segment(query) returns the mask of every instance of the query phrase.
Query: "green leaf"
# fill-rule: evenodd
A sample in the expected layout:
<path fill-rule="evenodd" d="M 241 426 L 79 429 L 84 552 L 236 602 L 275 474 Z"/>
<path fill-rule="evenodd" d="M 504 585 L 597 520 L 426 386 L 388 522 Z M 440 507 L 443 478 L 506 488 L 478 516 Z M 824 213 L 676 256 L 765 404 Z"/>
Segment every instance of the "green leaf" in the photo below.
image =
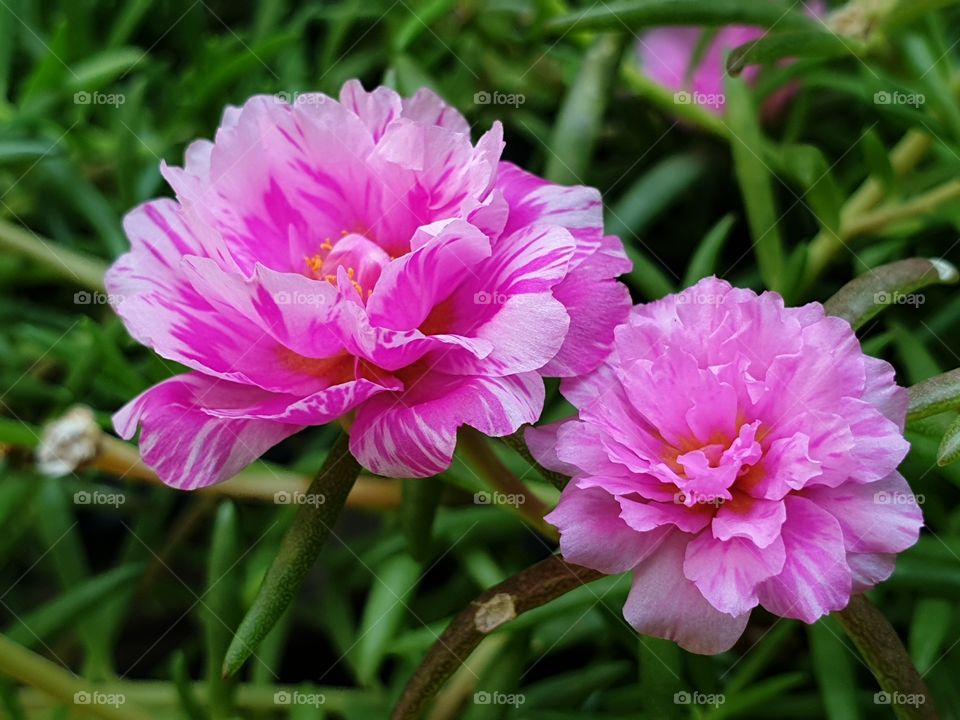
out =
<path fill-rule="evenodd" d="M 944 435 L 938 450 L 937 463 L 942 467 L 950 464 L 956 461 L 960 456 L 960 418 L 957 418 L 950 426 Z"/>
<path fill-rule="evenodd" d="M 606 232 L 620 237 L 626 242 L 631 237 L 643 232 L 650 223 L 670 209 L 679 199 L 682 194 L 688 190 L 707 173 L 708 165 L 703 156 L 692 153 L 683 153 L 668 156 L 654 165 L 640 176 L 608 211 L 605 221 Z"/>
<path fill-rule="evenodd" d="M 841 638 L 843 632 L 834 619 L 827 617 L 808 627 L 811 655 L 811 664 L 822 696 L 828 720 L 855 720 L 860 717 L 855 689 L 857 685 L 853 668 L 850 662 L 851 654 Z"/>
<path fill-rule="evenodd" d="M 598 37 L 585 55 L 576 79 L 561 106 L 549 145 L 550 153 L 547 162 L 545 174 L 551 181 L 562 184 L 583 184 L 588 171 L 595 143 L 599 134 L 612 82 L 616 75 L 615 71 L 626 43 L 622 35 L 608 34 Z"/>
<path fill-rule="evenodd" d="M 189 673 L 186 657 L 182 650 L 177 650 L 173 659 L 172 674 L 181 710 L 189 720 L 208 720 L 207 716 L 196 697 Z"/>
<path fill-rule="evenodd" d="M 375 682 L 377 670 L 386 654 L 387 648 L 408 612 L 408 600 L 420 577 L 419 564 L 407 555 L 399 555 L 376 567 L 374 573 L 375 578 L 364 610 L 358 633 L 358 638 L 353 657 L 358 679 L 362 685 L 370 685 Z"/>
<path fill-rule="evenodd" d="M 794 28 L 808 28 L 813 26 L 813 20 L 782 1 L 730 0 L 633 0 L 628 2 L 601 3 L 584 10 L 554 18 L 546 24 L 546 30 L 555 33 L 566 33 L 572 30 L 635 30 L 651 26 L 666 25 L 719 26 L 730 24 L 745 24 L 763 27 Z"/>
<path fill-rule="evenodd" d="M 891 304 L 922 303 L 915 291 L 933 284 L 953 284 L 959 279 L 957 269 L 947 261 L 939 259 L 912 258 L 877 267 L 846 284 L 825 303 L 826 313 L 844 318 L 856 329 L 875 316 L 883 309 Z"/>
<path fill-rule="evenodd" d="M 299 589 L 315 561 L 340 513 L 360 471 L 360 466 L 349 452 L 349 437 L 345 432 L 335 443 L 316 477 L 308 489 L 293 521 L 250 609 L 243 619 L 227 651 L 223 667 L 223 674 L 232 675 L 237 671 L 270 631 L 293 601 Z"/>
<path fill-rule="evenodd" d="M 733 75 L 738 75 L 749 65 L 766 65 L 775 63 L 785 58 L 812 59 L 827 59 L 851 56 L 860 57 L 866 53 L 866 44 L 854 38 L 842 37 L 826 30 L 820 25 L 820 29 L 800 30 L 767 34 L 758 39 L 735 48 L 729 55 L 726 63 L 727 71 Z"/>
<path fill-rule="evenodd" d="M 761 158 L 762 149 L 764 142 L 758 122 L 757 114 L 750 91 L 742 80 L 728 77 L 726 84 L 727 119 L 731 130 L 730 142 L 735 172 L 746 208 L 748 221 L 762 280 L 770 290 L 780 290 L 784 259 L 783 243 L 778 225 L 779 219 L 776 209 L 772 185 L 773 177 L 769 167 Z"/>
<path fill-rule="evenodd" d="M 835 234 L 839 232 L 841 207 L 843 194 L 831 171 L 823 152 L 815 146 L 802 144 L 784 146 L 780 150 L 778 161 L 781 172 L 788 178 L 800 185 L 804 192 L 803 200 L 808 202 L 822 228 Z"/>
<path fill-rule="evenodd" d="M 239 546 L 239 532 L 236 508 L 228 499 L 220 504 L 214 523 L 207 570 L 207 590 L 202 602 L 206 644 L 207 676 L 209 687 L 209 700 L 210 716 L 212 720 L 224 720 L 230 716 L 231 693 L 233 685 L 224 678 L 221 670 L 224 657 L 230 642 L 235 622 L 237 599 L 241 594 L 241 576 L 237 566 L 241 557 Z"/>
<path fill-rule="evenodd" d="M 871 128 L 864 133 L 861 143 L 862 152 L 870 174 L 878 179 L 887 190 L 893 188 L 896 180 L 895 173 L 890 160 L 889 150 L 887 149 L 875 128 Z"/>
<path fill-rule="evenodd" d="M 407 542 L 408 551 L 415 560 L 422 562 L 429 556 L 434 520 L 443 489 L 443 484 L 439 477 L 429 478 L 410 478 L 403 481 L 401 510 L 400 515 L 401 527 Z"/>
<path fill-rule="evenodd" d="M 83 581 L 48 603 L 20 617 L 4 631 L 9 639 L 31 650 L 38 644 L 46 644 L 61 631 L 84 621 L 84 616 L 108 600 L 117 592 L 130 586 L 142 574 L 143 566 L 137 564 L 120 566 L 103 574 Z"/>
<path fill-rule="evenodd" d="M 909 635 L 909 648 L 911 656 L 918 670 L 925 674 L 936 662 L 949 635 L 954 616 L 954 605 L 948 601 L 937 598 L 920 598 L 915 605 Z"/>
<path fill-rule="evenodd" d="M 735 222 L 735 217 L 732 213 L 724 216 L 713 226 L 698 246 L 688 266 L 682 283 L 682 287 L 688 287 L 694 284 L 700 279 L 716 273 L 716 265 L 725 243 Z"/>
<path fill-rule="evenodd" d="M 908 415 L 908 423 L 952 410 L 960 410 L 960 369 L 956 369 L 916 384 L 909 388 L 910 399 Z"/>

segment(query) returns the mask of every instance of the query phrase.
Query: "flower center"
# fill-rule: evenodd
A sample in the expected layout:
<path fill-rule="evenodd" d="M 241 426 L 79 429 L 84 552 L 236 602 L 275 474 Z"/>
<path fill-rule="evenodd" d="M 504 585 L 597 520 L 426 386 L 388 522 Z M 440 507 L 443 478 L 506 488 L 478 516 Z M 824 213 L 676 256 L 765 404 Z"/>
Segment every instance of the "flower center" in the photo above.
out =
<path fill-rule="evenodd" d="M 336 242 L 327 237 L 314 255 L 305 257 L 306 274 L 314 279 L 325 280 L 336 286 L 338 285 L 339 268 L 344 268 L 347 277 L 364 302 L 369 298 L 384 266 L 391 260 L 390 256 L 377 244 L 361 234 L 344 232 Z"/>
<path fill-rule="evenodd" d="M 700 504 L 719 505 L 733 498 L 731 490 L 738 479 L 748 473 L 750 469 L 762 456 L 762 448 L 757 439 L 760 421 L 741 425 L 736 438 L 726 446 L 721 443 L 712 443 L 676 456 L 675 465 L 678 471 L 676 482 L 683 504 L 689 507 Z"/>

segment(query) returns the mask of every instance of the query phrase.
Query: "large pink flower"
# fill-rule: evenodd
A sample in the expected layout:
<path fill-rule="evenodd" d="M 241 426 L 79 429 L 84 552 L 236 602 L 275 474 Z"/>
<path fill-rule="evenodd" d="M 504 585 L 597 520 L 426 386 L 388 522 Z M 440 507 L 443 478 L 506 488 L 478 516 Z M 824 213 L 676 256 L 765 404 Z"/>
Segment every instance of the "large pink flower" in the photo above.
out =
<path fill-rule="evenodd" d="M 407 99 L 383 87 L 369 94 L 353 80 L 344 86 L 339 101 L 322 95 L 301 95 L 293 105 L 263 95 L 226 111 L 214 142 L 198 141 L 188 147 L 185 168 L 161 168 L 178 198 L 151 201 L 130 212 L 124 223 L 133 248 L 108 271 L 107 286 L 130 334 L 162 355 L 193 370 L 149 389 L 117 413 L 114 426 L 130 439 L 140 423 L 143 458 L 169 484 L 190 489 L 226 479 L 274 445 L 305 426 L 327 423 L 352 412 L 351 451 L 371 471 L 394 476 L 429 476 L 449 466 L 458 427 L 464 423 L 497 437 L 538 419 L 544 397 L 541 375 L 572 376 L 599 365 L 629 310 L 629 294 L 614 278 L 630 268 L 618 239 L 603 236 L 600 195 L 592 188 L 555 186 L 499 159 L 503 144 L 499 123 L 473 144 L 466 119 L 426 89 Z"/>
<path fill-rule="evenodd" d="M 693 652 L 714 653 L 728 649 L 740 637 L 752 608 L 759 604 L 774 614 L 809 622 L 846 606 L 852 593 L 863 591 L 892 574 L 895 554 L 915 543 L 923 520 L 914 496 L 896 468 L 909 448 L 902 435 L 908 393 L 896 385 L 890 364 L 864 355 L 848 322 L 826 315 L 820 304 L 788 309 L 776 293 L 756 294 L 710 278 L 681 293 L 634 309 L 628 322 L 618 328 L 611 357 L 594 375 L 566 383 L 565 393 L 579 410 L 579 418 L 526 432 L 531 448 L 543 463 L 573 476 L 548 520 L 559 528 L 561 551 L 567 560 L 608 573 L 633 572 L 633 585 L 623 614 L 639 632 L 671 639 Z"/>

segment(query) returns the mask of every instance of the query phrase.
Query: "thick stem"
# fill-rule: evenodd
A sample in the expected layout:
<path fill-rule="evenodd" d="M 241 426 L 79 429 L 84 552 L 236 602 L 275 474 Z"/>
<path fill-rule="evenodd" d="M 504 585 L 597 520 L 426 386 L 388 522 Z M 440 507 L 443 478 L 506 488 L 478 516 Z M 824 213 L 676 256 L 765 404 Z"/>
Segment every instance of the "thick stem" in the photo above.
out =
<path fill-rule="evenodd" d="M 468 426 L 461 431 L 459 441 L 459 448 L 489 485 L 506 496 L 513 497 L 517 502 L 513 506 L 521 517 L 533 528 L 542 535 L 556 542 L 558 538 L 557 531 L 542 519 L 551 510 L 519 480 L 513 474 L 494 453 L 483 435 Z"/>
<path fill-rule="evenodd" d="M 391 716 L 391 720 L 408 720 L 419 718 L 426 704 L 488 634 L 518 616 L 585 584 L 601 578 L 603 574 L 591 569 L 565 562 L 558 556 L 551 556 L 486 591 L 456 616 L 431 648 L 407 684 Z"/>
<path fill-rule="evenodd" d="M 287 532 L 250 609 L 245 616 L 227 651 L 223 667 L 224 675 L 234 674 L 253 652 L 293 601 L 306 576 L 311 569 L 343 508 L 347 497 L 356 480 L 361 467 L 349 451 L 349 436 L 343 432 L 331 449 L 326 460 L 305 494 L 291 526 Z"/>
<path fill-rule="evenodd" d="M 98 259 L 60 246 L 55 243 L 19 226 L 0 220 L 0 248 L 11 251 L 29 258 L 62 277 L 88 289 L 101 292 L 105 290 L 103 280 L 107 265 Z"/>
<path fill-rule="evenodd" d="M 896 632 L 887 619 L 863 594 L 853 596 L 847 607 L 835 615 L 858 649 L 878 681 L 896 716 L 902 720 L 936 720 L 938 715 L 928 688 L 919 674 Z"/>

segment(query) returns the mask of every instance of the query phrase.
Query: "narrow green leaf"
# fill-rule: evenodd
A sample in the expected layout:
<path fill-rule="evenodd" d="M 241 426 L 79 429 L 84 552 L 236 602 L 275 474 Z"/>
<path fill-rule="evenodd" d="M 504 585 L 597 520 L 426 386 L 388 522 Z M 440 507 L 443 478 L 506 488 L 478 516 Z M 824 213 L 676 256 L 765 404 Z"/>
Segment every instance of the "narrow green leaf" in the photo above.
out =
<path fill-rule="evenodd" d="M 402 502 L 400 516 L 401 525 L 410 555 L 419 562 L 423 562 L 429 555 L 431 545 L 433 524 L 443 489 L 443 482 L 437 477 L 429 478 L 413 478 L 404 480 L 402 488 Z"/>
<path fill-rule="evenodd" d="M 937 463 L 942 467 L 950 464 L 956 461 L 960 456 L 960 418 L 957 418 L 950 426 L 944 435 L 938 450 Z"/>
<path fill-rule="evenodd" d="M 359 681 L 365 686 L 375 683 L 377 670 L 386 654 L 388 645 L 408 612 L 408 600 L 420 576 L 419 564 L 407 555 L 400 555 L 389 559 L 374 570 L 375 578 L 363 613 L 353 658 Z"/>
<path fill-rule="evenodd" d="M 0 443 L 8 444 L 21 447 L 30 448 L 36 447 L 39 443 L 41 429 L 26 424 L 19 421 L 4 417 L 0 417 Z"/>
<path fill-rule="evenodd" d="M 910 628 L 909 639 L 910 654 L 920 673 L 926 673 L 939 658 L 950 631 L 954 614 L 954 605 L 949 601 L 938 598 L 921 598 L 916 603 Z"/>
<path fill-rule="evenodd" d="M 855 720 L 860 717 L 857 704 L 856 690 L 857 684 L 850 660 L 852 656 L 841 638 L 844 632 L 832 618 L 824 618 L 813 625 L 808 626 L 807 632 L 810 644 L 812 666 L 826 710 L 826 717 L 830 720 Z"/>
<path fill-rule="evenodd" d="M 682 283 L 682 287 L 688 287 L 694 284 L 700 279 L 716 273 L 718 259 L 726 241 L 735 222 L 735 215 L 727 214 L 714 225 L 700 243 L 695 252 L 688 266 Z"/>
<path fill-rule="evenodd" d="M 893 188 L 896 178 L 894 170 L 890 160 L 890 154 L 875 128 L 870 128 L 862 137 L 861 146 L 862 152 L 870 174 L 878 179 L 887 190 Z"/>
<path fill-rule="evenodd" d="M 727 58 L 727 72 L 737 76 L 749 65 L 769 65 L 786 58 L 811 59 L 827 59 L 851 56 L 860 57 L 866 53 L 866 44 L 850 36 L 845 38 L 828 31 L 821 25 L 808 30 L 800 30 L 767 34 L 758 39 L 735 48 Z"/>
<path fill-rule="evenodd" d="M 825 156 L 820 149 L 812 145 L 798 144 L 785 146 L 780 149 L 778 161 L 780 171 L 788 178 L 796 182 L 804 191 L 803 199 L 816 216 L 821 227 L 833 233 L 839 232 L 841 206 L 843 194 L 831 171 Z"/>
<path fill-rule="evenodd" d="M 110 600 L 115 593 L 131 586 L 142 572 L 144 566 L 138 564 L 120 566 L 101 575 L 85 580 L 48 603 L 18 618 L 4 632 L 9 639 L 31 649 L 41 643 L 46 644 L 58 633 L 80 622 L 89 611 L 98 607 L 104 602 Z"/>
<path fill-rule="evenodd" d="M 233 683 L 222 676 L 222 665 L 226 651 L 230 643 L 236 615 L 237 599 L 241 594 L 241 577 L 237 565 L 240 557 L 238 520 L 235 506 L 228 500 L 220 504 L 215 518 L 208 562 L 207 577 L 207 590 L 204 598 L 202 615 L 205 629 L 209 707 L 211 720 L 224 720 L 229 717 Z"/>
<path fill-rule="evenodd" d="M 731 131 L 730 142 L 735 172 L 745 204 L 749 225 L 762 280 L 769 289 L 780 290 L 784 259 L 783 244 L 779 228 L 772 183 L 773 179 L 770 169 L 761 157 L 764 142 L 758 122 L 758 117 L 750 91 L 742 80 L 728 77 L 726 84 L 726 96 L 727 118 Z"/>
<path fill-rule="evenodd" d="M 915 295 L 916 291 L 933 284 L 953 284 L 959 279 L 957 269 L 947 261 L 939 259 L 912 258 L 877 267 L 846 284 L 825 303 L 826 313 L 844 318 L 856 329 L 875 316 L 884 308 L 892 304 L 904 304 L 912 301 L 921 302 Z"/>
<path fill-rule="evenodd" d="M 635 181 L 608 211 L 605 220 L 606 232 L 621 237 L 626 243 L 630 237 L 643 232 L 650 223 L 670 209 L 684 193 L 706 174 L 708 167 L 705 157 L 692 153 L 683 153 L 668 156 L 654 165 Z"/>
<path fill-rule="evenodd" d="M 727 698 L 725 703 L 703 715 L 704 720 L 724 720 L 728 718 L 744 717 L 746 712 L 751 709 L 761 707 L 769 707 L 774 700 L 782 700 L 788 691 L 804 683 L 807 679 L 804 673 L 791 673 L 778 676 L 755 683 L 748 688 L 741 690 L 734 696 Z"/>
<path fill-rule="evenodd" d="M 549 145 L 550 150 L 545 173 L 546 177 L 554 182 L 562 184 L 584 184 L 606 107 L 611 84 L 616 75 L 616 69 L 625 45 L 625 38 L 619 34 L 606 34 L 597 38 L 585 55 L 577 77 L 562 103 Z"/>
<path fill-rule="evenodd" d="M 319 472 L 304 496 L 305 501 L 299 508 L 292 525 L 282 541 L 280 549 L 269 569 L 252 606 L 243 619 L 229 647 L 224 660 L 223 671 L 225 675 L 233 675 L 253 652 L 294 599 L 306 576 L 312 567 L 341 511 L 361 469 L 349 450 L 349 437 L 345 432 L 334 444 Z"/>
<path fill-rule="evenodd" d="M 193 685 L 190 677 L 186 658 L 182 650 L 177 650 L 173 659 L 172 674 L 180 707 L 183 712 L 189 720 L 208 720 L 207 716 L 195 695 Z"/>
<path fill-rule="evenodd" d="M 813 27 L 813 23 L 810 18 L 781 1 L 729 0 L 712 0 L 708 3 L 701 0 L 633 0 L 625 2 L 600 3 L 585 10 L 561 16 L 548 22 L 546 28 L 549 32 L 564 33 L 574 30 L 604 30 L 628 28 L 634 30 L 651 26 L 667 25 L 717 26 L 731 24 L 745 24 L 766 27 L 776 26 L 780 29 Z"/>

